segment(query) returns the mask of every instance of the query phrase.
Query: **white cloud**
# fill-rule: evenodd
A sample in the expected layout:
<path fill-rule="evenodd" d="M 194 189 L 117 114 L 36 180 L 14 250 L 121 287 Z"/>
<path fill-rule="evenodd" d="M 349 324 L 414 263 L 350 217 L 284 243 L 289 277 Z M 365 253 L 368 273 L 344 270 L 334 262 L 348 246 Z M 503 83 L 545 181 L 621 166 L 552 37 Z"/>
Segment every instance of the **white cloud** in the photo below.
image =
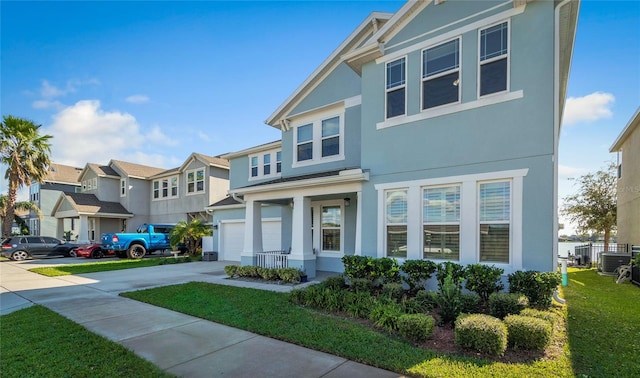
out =
<path fill-rule="evenodd" d="M 57 110 L 61 110 L 65 107 L 64 106 L 61 102 L 48 100 L 44 99 L 46 100 L 37 100 L 32 103 L 32 107 L 35 109 L 48 109 L 52 108 Z"/>
<path fill-rule="evenodd" d="M 197 134 L 199 139 L 203 141 L 208 142 L 211 140 L 209 135 L 201 131 L 198 131 Z"/>
<path fill-rule="evenodd" d="M 125 101 L 129 103 L 137 104 L 146 103 L 150 101 L 149 97 L 145 95 L 138 94 L 136 95 L 132 95 L 126 98 Z"/>
<path fill-rule="evenodd" d="M 558 176 L 559 180 L 573 179 L 583 175 L 588 172 L 585 168 L 572 167 L 560 164 L 558 166 Z"/>
<path fill-rule="evenodd" d="M 612 115 L 611 107 L 616 98 L 612 94 L 603 92 L 594 92 L 594 93 L 581 97 L 569 97 L 566 102 L 564 111 L 563 122 L 564 125 L 570 125 L 582 122 L 591 122 L 606 118 L 610 118 Z"/>
<path fill-rule="evenodd" d="M 151 143 L 157 144 L 159 145 L 174 146 L 178 144 L 177 140 L 169 137 L 163 133 L 159 126 L 154 126 L 150 132 L 145 135 L 146 139 Z"/>
<path fill-rule="evenodd" d="M 67 93 L 66 92 L 49 83 L 47 80 L 43 80 L 42 85 L 40 91 L 41 96 L 45 98 L 51 98 L 56 97 L 63 96 Z"/>
<path fill-rule="evenodd" d="M 42 80 L 41 87 L 39 91 L 40 95 L 45 99 L 51 99 L 57 97 L 61 97 L 65 96 L 70 93 L 73 93 L 77 91 L 79 87 L 87 85 L 98 85 L 100 84 L 99 80 L 94 78 L 85 80 L 73 79 L 66 81 L 64 89 L 52 84 L 47 80 Z"/>

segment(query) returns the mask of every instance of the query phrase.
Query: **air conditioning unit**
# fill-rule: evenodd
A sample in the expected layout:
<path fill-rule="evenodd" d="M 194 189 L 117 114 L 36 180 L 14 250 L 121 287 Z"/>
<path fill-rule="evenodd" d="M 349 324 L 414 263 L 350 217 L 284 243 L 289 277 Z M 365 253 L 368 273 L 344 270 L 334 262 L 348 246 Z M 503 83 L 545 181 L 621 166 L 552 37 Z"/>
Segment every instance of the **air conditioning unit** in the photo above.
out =
<path fill-rule="evenodd" d="M 630 263 L 631 255 L 623 253 L 600 253 L 598 261 L 598 270 L 604 274 L 611 275 L 615 275 L 615 269 L 622 265 L 627 265 Z"/>

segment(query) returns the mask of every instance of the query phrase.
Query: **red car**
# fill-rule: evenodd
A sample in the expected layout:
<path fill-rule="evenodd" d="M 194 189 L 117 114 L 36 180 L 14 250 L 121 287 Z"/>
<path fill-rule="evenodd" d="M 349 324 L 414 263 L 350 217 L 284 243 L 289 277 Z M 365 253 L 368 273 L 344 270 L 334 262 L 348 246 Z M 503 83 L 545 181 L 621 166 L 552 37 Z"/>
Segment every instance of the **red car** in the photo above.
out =
<path fill-rule="evenodd" d="M 88 244 L 81 246 L 75 250 L 77 257 L 81 257 L 99 259 L 107 255 L 114 255 L 113 251 L 104 250 L 101 248 L 101 244 Z"/>

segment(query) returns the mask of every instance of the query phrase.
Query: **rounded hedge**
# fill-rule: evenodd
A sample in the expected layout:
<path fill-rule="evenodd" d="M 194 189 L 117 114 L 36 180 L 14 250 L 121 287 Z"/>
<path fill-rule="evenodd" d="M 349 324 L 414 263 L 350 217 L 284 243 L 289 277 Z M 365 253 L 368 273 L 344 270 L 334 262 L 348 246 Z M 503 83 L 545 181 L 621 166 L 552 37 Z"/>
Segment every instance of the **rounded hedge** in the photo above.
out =
<path fill-rule="evenodd" d="M 399 317 L 396 324 L 398 331 L 403 337 L 415 342 L 423 342 L 431 336 L 434 330 L 435 320 L 432 316 L 424 314 L 406 314 Z"/>
<path fill-rule="evenodd" d="M 508 345 L 514 349 L 543 350 L 548 346 L 551 340 L 552 330 L 551 324 L 545 320 L 528 316 L 516 315 L 510 315 L 504 318 L 504 322 L 508 331 Z"/>
<path fill-rule="evenodd" d="M 551 312 L 542 310 L 539 310 L 531 308 L 527 308 L 523 310 L 522 310 L 519 315 L 528 316 L 545 320 L 549 322 L 552 326 L 552 328 L 555 324 L 557 318 L 556 315 Z"/>
<path fill-rule="evenodd" d="M 503 355 L 507 347 L 508 335 L 507 328 L 500 319 L 488 315 L 480 314 L 472 314 L 458 317 L 455 323 L 454 338 L 455 344 L 467 349 L 471 349 L 486 354 L 498 356 Z"/>
<path fill-rule="evenodd" d="M 494 293 L 489 296 L 489 303 L 490 314 L 495 317 L 502 319 L 507 315 L 518 314 L 528 305 L 528 300 L 526 296 L 518 293 Z"/>

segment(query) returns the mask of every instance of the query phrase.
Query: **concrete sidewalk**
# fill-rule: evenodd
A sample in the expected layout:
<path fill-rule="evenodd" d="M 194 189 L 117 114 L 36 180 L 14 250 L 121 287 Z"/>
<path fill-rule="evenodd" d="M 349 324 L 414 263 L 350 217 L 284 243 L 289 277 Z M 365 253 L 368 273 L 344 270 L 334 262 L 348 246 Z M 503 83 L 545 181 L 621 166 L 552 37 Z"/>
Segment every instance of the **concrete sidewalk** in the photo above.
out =
<path fill-rule="evenodd" d="M 5 314 L 34 304 L 40 304 L 82 325 L 93 332 L 121 344 L 170 373 L 186 377 L 245 377 L 258 375 L 262 377 L 398 377 L 398 374 L 379 369 L 313 350 L 125 298 L 118 296 L 120 292 L 194 281 L 209 282 L 284 292 L 292 290 L 291 286 L 253 283 L 227 280 L 223 270 L 226 262 L 198 262 L 60 277 L 50 278 L 26 271 L 40 264 L 50 265 L 74 261 L 83 262 L 82 258 L 16 262 L 0 261 L 0 314 Z"/>

